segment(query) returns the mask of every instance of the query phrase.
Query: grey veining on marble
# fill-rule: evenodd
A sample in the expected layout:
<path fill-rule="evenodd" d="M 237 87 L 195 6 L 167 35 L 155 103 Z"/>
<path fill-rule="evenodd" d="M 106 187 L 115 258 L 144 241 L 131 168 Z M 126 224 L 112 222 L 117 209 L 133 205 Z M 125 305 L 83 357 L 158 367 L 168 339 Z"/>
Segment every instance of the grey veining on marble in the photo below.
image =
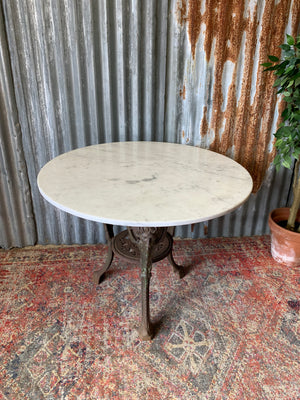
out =
<path fill-rule="evenodd" d="M 249 196 L 252 190 L 252 179 L 247 170 L 231 159 L 211 151 L 192 146 L 178 144 L 154 142 L 115 142 L 81 148 L 61 155 L 52 160 L 43 167 L 38 176 L 38 187 L 45 199 L 58 208 L 72 214 L 89 220 L 124 226 L 177 226 L 204 221 L 221 216 L 239 207 Z"/>

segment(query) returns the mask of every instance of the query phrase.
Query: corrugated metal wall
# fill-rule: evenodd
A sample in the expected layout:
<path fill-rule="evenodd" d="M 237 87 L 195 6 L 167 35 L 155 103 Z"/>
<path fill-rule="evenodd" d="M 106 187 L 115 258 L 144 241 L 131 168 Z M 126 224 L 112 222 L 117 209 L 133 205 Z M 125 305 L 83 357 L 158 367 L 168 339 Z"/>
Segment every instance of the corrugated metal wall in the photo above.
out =
<path fill-rule="evenodd" d="M 4 71 L 0 96 L 2 109 L 0 113 L 1 139 L 0 165 L 1 169 L 0 192 L 2 225 L 0 235 L 2 247 L 40 243 L 90 243 L 104 241 L 103 229 L 101 225 L 79 219 L 56 210 L 40 197 L 36 184 L 36 177 L 41 167 L 54 156 L 77 147 L 98 143 L 121 140 L 148 140 L 177 142 L 209 148 L 234 158 L 248 169 L 255 181 L 255 192 L 246 204 L 234 213 L 207 223 L 197 224 L 192 231 L 190 227 L 177 228 L 176 235 L 193 237 L 253 235 L 267 232 L 267 214 L 273 207 L 286 204 L 291 172 L 283 171 L 275 175 L 271 162 L 274 155 L 272 133 L 275 129 L 282 104 L 277 100 L 272 87 L 273 75 L 263 73 L 260 63 L 265 61 L 267 54 L 279 54 L 278 46 L 284 39 L 286 31 L 294 35 L 299 31 L 300 0 L 165 0 L 0 0 L 4 22 L 0 19 L 3 35 L 1 42 L 1 67 Z"/>
<path fill-rule="evenodd" d="M 0 246 L 4 247 L 17 246 L 22 246 L 32 244 L 36 239 L 35 225 L 33 216 L 30 190 L 24 154 L 22 150 L 22 142 L 20 125 L 18 121 L 18 114 L 15 99 L 8 52 L 2 12 L 0 15 Z"/>

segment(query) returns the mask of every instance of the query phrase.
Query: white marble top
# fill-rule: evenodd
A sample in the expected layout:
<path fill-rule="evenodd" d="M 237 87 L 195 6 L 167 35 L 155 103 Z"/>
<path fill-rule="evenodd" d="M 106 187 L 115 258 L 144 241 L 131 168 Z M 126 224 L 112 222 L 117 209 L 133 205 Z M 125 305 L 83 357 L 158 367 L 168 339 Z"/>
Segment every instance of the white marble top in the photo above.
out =
<path fill-rule="evenodd" d="M 186 145 L 155 142 L 117 142 L 85 147 L 58 156 L 44 166 L 38 176 L 38 186 L 41 193 L 50 203 L 62 210 L 86 219 L 110 224 L 126 226 L 176 226 L 205 221 L 225 214 L 239 207 L 248 197 L 252 190 L 252 179 L 248 172 L 236 162 L 226 157 L 208 150 Z"/>

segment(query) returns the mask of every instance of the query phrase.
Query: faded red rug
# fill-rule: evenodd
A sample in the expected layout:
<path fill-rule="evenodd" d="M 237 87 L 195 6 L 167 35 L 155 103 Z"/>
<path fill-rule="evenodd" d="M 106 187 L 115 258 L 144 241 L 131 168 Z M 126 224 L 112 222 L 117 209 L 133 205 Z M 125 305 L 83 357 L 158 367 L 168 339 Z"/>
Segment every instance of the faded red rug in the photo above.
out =
<path fill-rule="evenodd" d="M 139 297 L 140 285 L 138 265 L 127 264 L 115 258 L 107 277 L 99 287 L 92 284 L 92 273 L 105 259 L 106 245 L 90 246 L 37 247 L 0 251 L 0 348 L 0 399 L 13 400 L 63 399 L 72 400 L 107 399 L 111 400 L 204 399 L 275 400 L 300 399 L 300 267 L 287 268 L 275 262 L 270 255 L 270 240 L 268 236 L 244 238 L 229 238 L 175 241 L 174 256 L 178 263 L 193 266 L 181 281 L 166 260 L 154 265 L 151 283 L 151 314 L 158 327 L 157 336 L 150 342 L 140 342 L 135 328 L 139 320 Z"/>

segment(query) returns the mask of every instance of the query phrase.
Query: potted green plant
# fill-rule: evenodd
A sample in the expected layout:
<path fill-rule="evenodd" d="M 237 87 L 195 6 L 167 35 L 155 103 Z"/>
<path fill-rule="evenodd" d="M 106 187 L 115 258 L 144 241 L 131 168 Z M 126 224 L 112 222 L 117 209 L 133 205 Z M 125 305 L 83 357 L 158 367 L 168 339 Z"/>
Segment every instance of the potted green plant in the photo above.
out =
<path fill-rule="evenodd" d="M 271 232 L 271 250 L 274 259 L 287 265 L 296 265 L 300 264 L 300 215 L 299 211 L 300 203 L 300 175 L 299 171 L 300 163 L 300 56 L 300 35 L 294 39 L 291 35 L 287 35 L 287 42 L 281 45 L 282 53 L 282 59 L 272 55 L 268 56 L 269 62 L 264 63 L 265 71 L 273 71 L 276 77 L 274 85 L 277 89 L 277 93 L 280 94 L 285 102 L 285 107 L 282 113 L 282 120 L 275 135 L 276 140 L 275 145 L 277 153 L 274 160 L 277 171 L 282 166 L 290 169 L 294 166 L 293 191 L 293 201 L 290 208 L 283 208 L 274 210 L 270 213 L 269 220 L 269 224 Z"/>

